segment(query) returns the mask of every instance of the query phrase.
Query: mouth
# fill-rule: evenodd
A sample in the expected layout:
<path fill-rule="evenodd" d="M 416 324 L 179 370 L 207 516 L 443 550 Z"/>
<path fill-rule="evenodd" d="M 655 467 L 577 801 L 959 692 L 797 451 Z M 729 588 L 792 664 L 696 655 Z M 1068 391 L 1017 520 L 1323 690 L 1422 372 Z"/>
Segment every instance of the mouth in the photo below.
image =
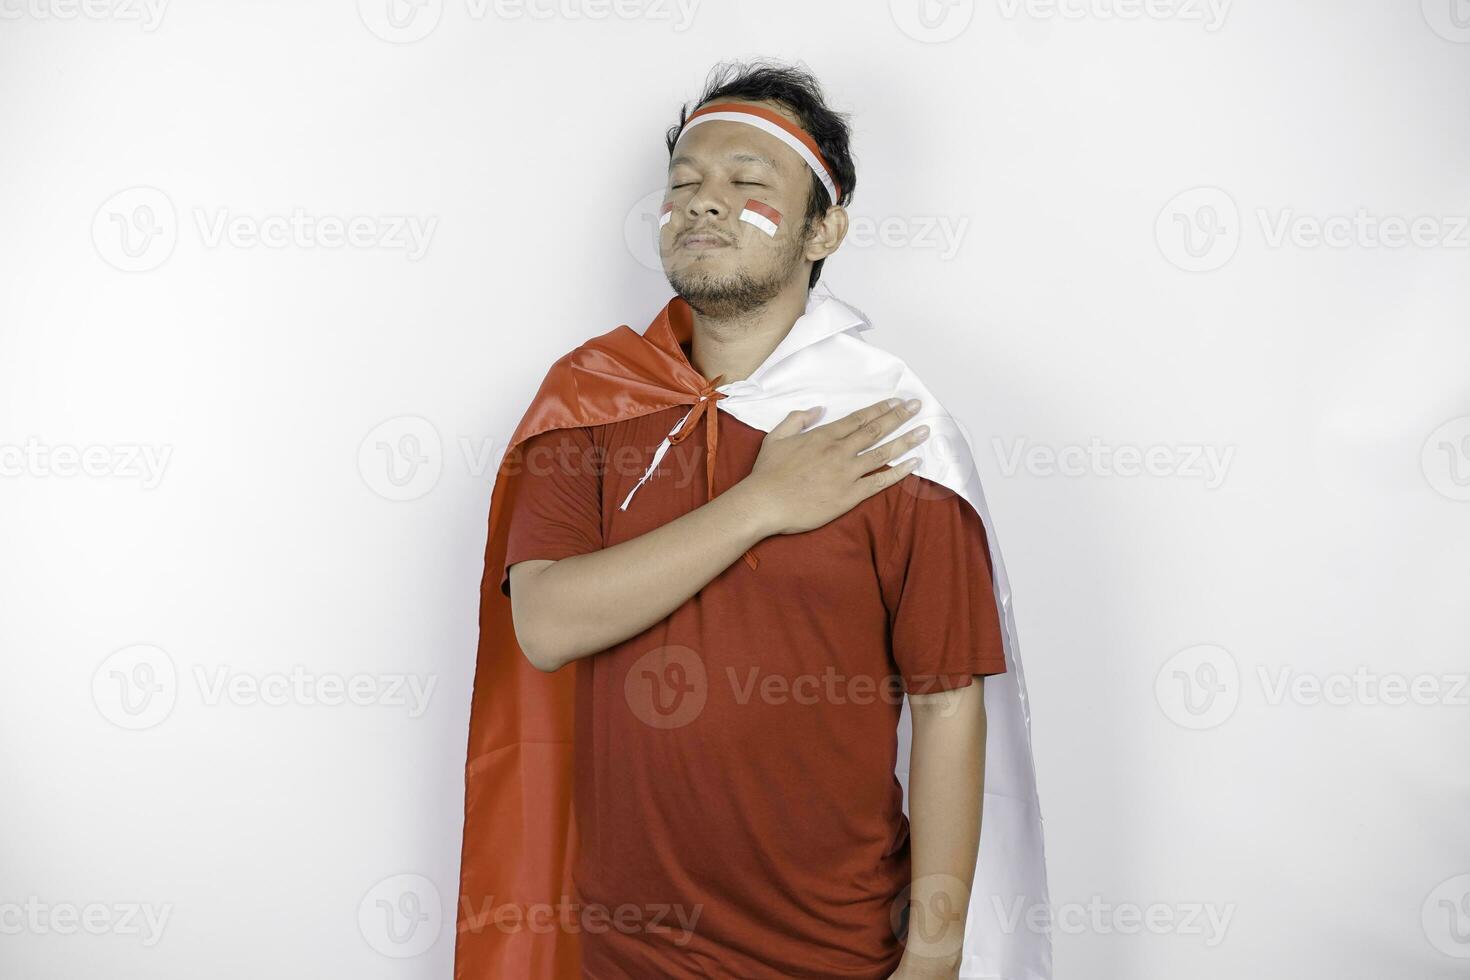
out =
<path fill-rule="evenodd" d="M 683 241 L 681 247 L 688 249 L 695 249 L 699 250 L 726 247 L 727 243 L 716 236 L 705 234 L 689 235 Z"/>

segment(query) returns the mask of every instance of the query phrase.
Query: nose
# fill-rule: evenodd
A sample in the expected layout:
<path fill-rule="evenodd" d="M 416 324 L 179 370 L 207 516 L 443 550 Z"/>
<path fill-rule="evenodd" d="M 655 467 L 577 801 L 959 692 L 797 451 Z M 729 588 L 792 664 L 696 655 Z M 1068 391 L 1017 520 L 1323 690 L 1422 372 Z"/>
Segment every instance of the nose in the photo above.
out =
<path fill-rule="evenodd" d="M 696 223 L 701 216 L 708 215 L 715 218 L 723 218 L 728 212 L 728 205 L 713 189 L 710 182 L 702 182 L 691 196 L 687 204 L 687 216 Z"/>

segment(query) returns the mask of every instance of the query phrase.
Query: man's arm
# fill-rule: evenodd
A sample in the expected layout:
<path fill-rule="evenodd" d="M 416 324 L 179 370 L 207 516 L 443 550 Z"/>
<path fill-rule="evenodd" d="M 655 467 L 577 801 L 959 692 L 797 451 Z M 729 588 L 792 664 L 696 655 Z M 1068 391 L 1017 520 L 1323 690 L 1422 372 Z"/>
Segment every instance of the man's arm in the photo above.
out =
<path fill-rule="evenodd" d="M 875 446 L 917 411 L 889 398 L 820 426 L 802 431 L 815 414 L 814 409 L 792 412 L 766 436 L 751 474 L 712 501 L 667 524 L 617 545 L 556 560 L 528 558 L 509 566 L 512 615 L 519 645 L 534 667 L 552 672 L 569 662 L 609 648 L 662 620 L 761 539 L 776 534 L 798 533 L 824 524 L 911 473 L 919 459 L 913 456 L 892 467 L 886 465 L 927 438 L 926 426 Z"/>
<path fill-rule="evenodd" d="M 971 684 L 951 690 L 909 695 L 912 725 L 909 789 L 911 860 L 910 916 L 905 951 L 893 980 L 912 978 L 957 978 L 960 965 L 970 894 L 978 854 L 983 804 L 986 721 L 983 691 L 984 675 L 974 675 Z"/>
<path fill-rule="evenodd" d="M 762 512 L 744 481 L 680 518 L 612 547 L 556 560 L 536 559 L 520 561 L 510 567 L 510 595 L 517 642 L 532 664 L 544 671 L 556 670 L 570 661 L 607 648 L 652 626 L 670 613 L 767 535 Z"/>
<path fill-rule="evenodd" d="M 985 676 L 1006 672 L 1004 630 L 995 594 L 987 531 L 979 512 L 963 497 L 922 483 L 923 477 L 915 477 L 913 491 L 898 498 L 907 508 L 899 513 L 893 537 L 894 557 L 883 573 L 892 610 L 891 635 L 894 658 L 908 692 L 912 730 L 908 792 L 911 852 L 908 932 L 897 978 L 957 977 L 964 951 L 964 934 L 977 867 L 984 790 L 986 737 Z"/>

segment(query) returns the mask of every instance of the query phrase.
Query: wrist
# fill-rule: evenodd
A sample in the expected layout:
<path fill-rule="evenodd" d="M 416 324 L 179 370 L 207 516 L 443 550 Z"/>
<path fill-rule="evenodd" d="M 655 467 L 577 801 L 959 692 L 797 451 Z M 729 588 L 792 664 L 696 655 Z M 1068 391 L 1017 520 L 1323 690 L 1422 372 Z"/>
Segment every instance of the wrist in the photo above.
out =
<path fill-rule="evenodd" d="M 902 977 L 906 980 L 928 980 L 933 977 L 937 980 L 951 980 L 958 977 L 961 957 L 957 955 L 951 956 L 927 956 L 907 949 L 901 958 L 895 977 Z"/>
<path fill-rule="evenodd" d="M 776 533 L 777 529 L 772 524 L 767 500 L 758 483 L 748 476 L 718 496 L 716 500 L 725 500 L 741 530 L 745 545 L 749 547 Z"/>

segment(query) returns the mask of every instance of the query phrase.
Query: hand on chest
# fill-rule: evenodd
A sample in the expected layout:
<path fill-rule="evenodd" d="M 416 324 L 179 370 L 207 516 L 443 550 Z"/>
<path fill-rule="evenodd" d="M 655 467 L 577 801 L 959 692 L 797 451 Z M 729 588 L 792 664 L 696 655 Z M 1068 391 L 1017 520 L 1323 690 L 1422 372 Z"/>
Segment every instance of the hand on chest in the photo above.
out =
<path fill-rule="evenodd" d="M 708 502 L 706 475 L 706 432 L 704 424 L 667 450 L 624 510 L 620 505 L 644 475 L 658 445 L 688 409 L 681 407 L 601 427 L 603 462 L 603 545 L 611 546 L 642 535 L 684 516 Z M 896 487 L 872 497 L 821 527 L 799 534 L 770 536 L 752 549 L 761 562 L 757 570 L 737 561 L 709 585 L 727 585 L 733 576 L 741 576 L 743 586 L 759 594 L 788 596 L 806 602 L 830 601 L 876 590 L 879 563 L 887 557 L 885 526 L 893 509 L 885 495 Z M 715 493 L 723 493 L 750 474 L 766 434 L 726 413 L 720 413 L 715 466 Z"/>

